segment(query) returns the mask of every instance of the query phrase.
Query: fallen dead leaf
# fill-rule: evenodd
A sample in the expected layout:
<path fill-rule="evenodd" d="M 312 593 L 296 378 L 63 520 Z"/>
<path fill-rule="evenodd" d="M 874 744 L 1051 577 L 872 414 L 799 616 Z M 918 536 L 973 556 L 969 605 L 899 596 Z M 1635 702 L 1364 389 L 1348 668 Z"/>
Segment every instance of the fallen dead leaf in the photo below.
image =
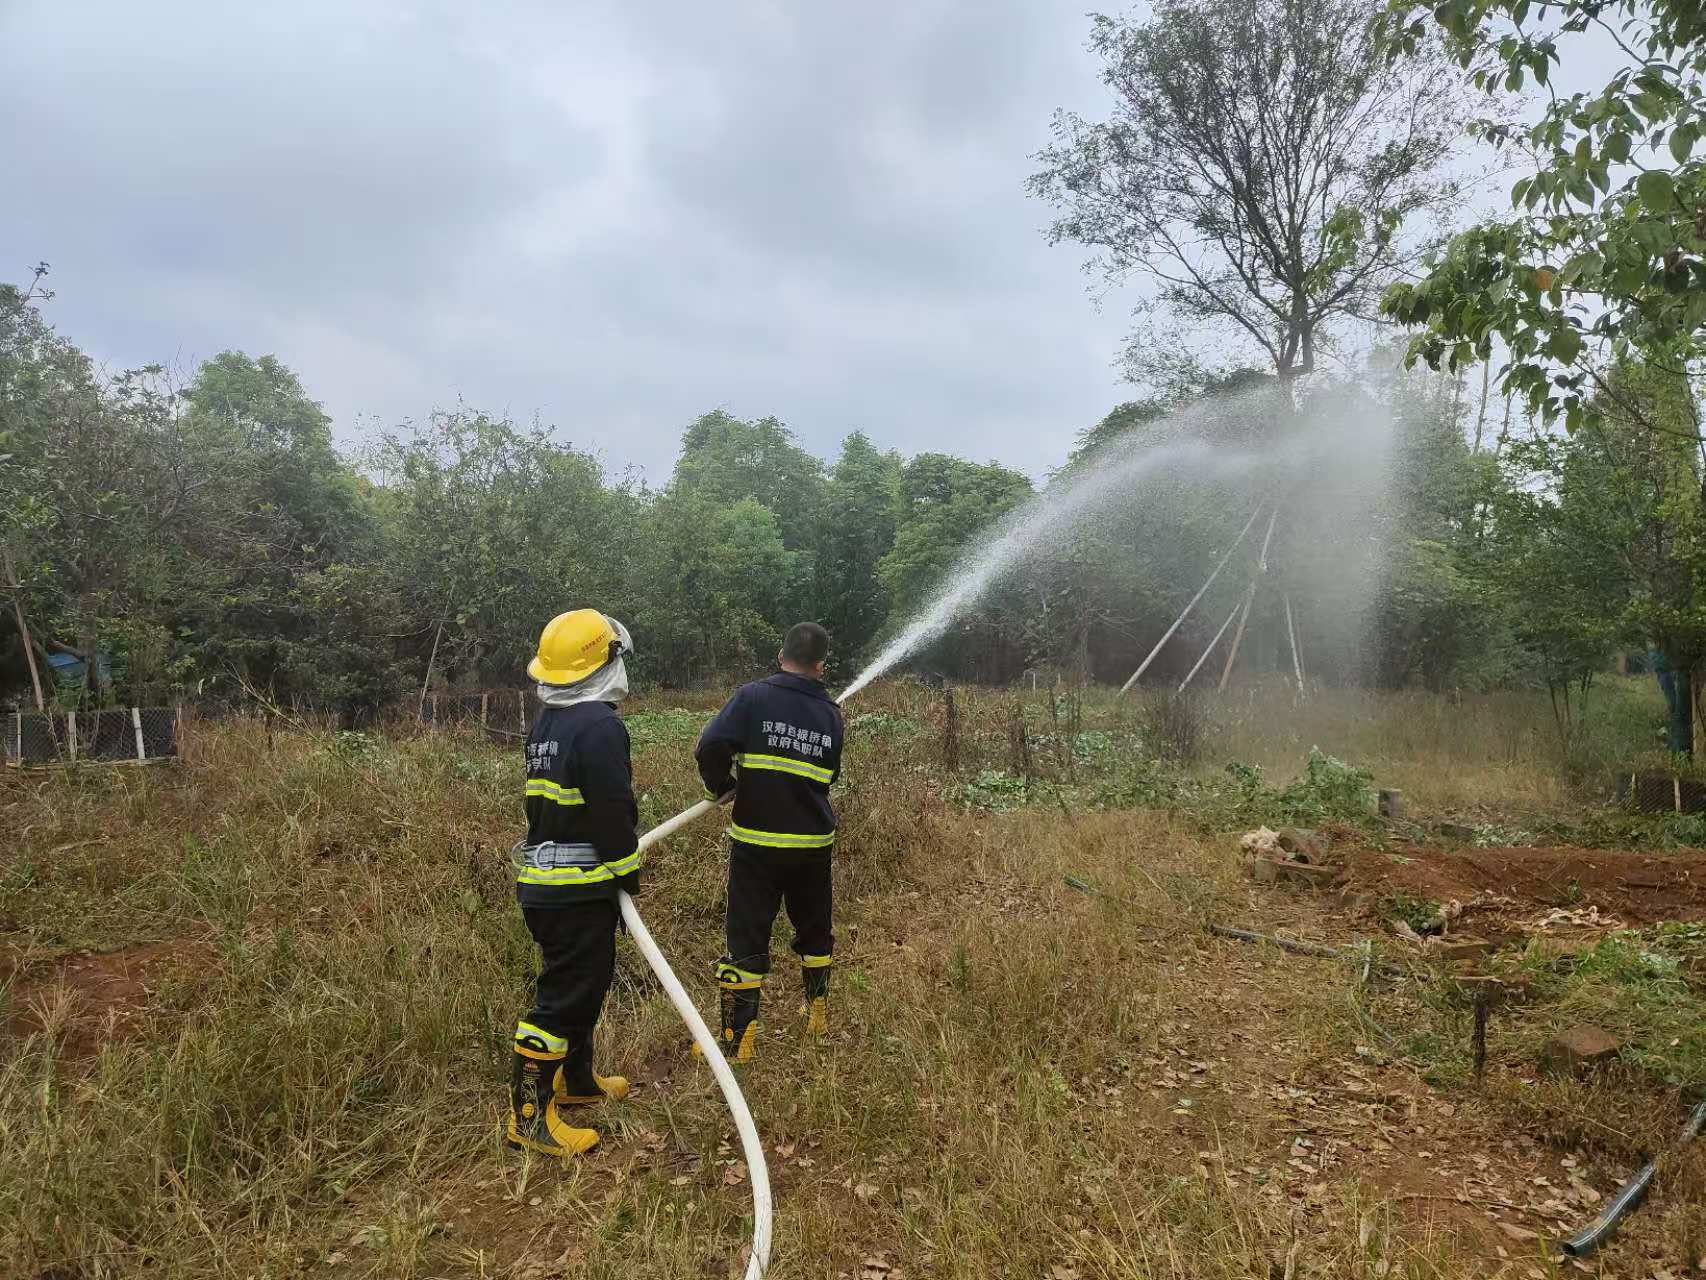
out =
<path fill-rule="evenodd" d="M 723 1176 L 723 1183 L 727 1186 L 735 1186 L 746 1180 L 747 1172 L 747 1167 L 744 1162 L 738 1162 L 725 1168 Z"/>

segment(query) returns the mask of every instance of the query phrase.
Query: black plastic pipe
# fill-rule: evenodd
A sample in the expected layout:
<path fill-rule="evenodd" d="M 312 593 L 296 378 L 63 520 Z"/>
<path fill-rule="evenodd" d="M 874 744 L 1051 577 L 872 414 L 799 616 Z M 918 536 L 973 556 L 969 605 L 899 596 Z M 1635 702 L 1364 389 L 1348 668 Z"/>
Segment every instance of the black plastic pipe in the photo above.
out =
<path fill-rule="evenodd" d="M 1572 1257 L 1586 1257 L 1604 1244 L 1616 1230 L 1623 1218 L 1641 1204 L 1655 1176 L 1658 1161 L 1656 1157 L 1642 1166 L 1618 1191 L 1591 1224 L 1561 1245 L 1565 1254 Z M 1706 1124 L 1706 1101 L 1702 1101 L 1692 1112 L 1675 1145 L 1681 1147 L 1699 1136 Z"/>

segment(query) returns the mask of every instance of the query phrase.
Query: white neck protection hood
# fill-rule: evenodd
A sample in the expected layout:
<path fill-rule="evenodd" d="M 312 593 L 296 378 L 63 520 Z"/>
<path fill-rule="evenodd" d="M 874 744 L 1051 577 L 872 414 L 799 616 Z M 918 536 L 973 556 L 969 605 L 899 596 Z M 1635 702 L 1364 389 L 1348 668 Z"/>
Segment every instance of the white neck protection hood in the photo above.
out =
<path fill-rule="evenodd" d="M 624 655 L 634 651 L 627 627 L 611 617 L 610 622 L 621 644 L 621 655 L 589 676 L 570 685 L 548 685 L 540 682 L 536 687 L 539 699 L 547 706 L 564 707 L 586 702 L 619 702 L 629 693 L 629 688 Z"/>

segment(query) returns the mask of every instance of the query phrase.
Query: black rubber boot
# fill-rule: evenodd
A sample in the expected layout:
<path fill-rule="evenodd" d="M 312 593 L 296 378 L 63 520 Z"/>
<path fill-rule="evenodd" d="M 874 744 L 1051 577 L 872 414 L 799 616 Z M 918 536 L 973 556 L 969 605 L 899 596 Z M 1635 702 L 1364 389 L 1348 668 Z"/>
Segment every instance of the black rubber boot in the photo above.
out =
<path fill-rule="evenodd" d="M 736 989 L 725 988 L 721 993 L 722 1029 L 721 1037 L 725 1055 L 732 1061 L 742 1063 L 751 1062 L 755 1055 L 755 1040 L 762 988 L 754 986 Z"/>
<path fill-rule="evenodd" d="M 805 1010 L 807 1017 L 807 1034 L 815 1036 L 825 1036 L 829 1029 L 827 1007 L 830 967 L 826 965 L 810 965 L 802 968 L 802 980 L 806 1001 Z"/>
<path fill-rule="evenodd" d="M 510 1108 L 504 1135 L 507 1145 L 558 1158 L 566 1158 L 588 1151 L 600 1141 L 596 1131 L 570 1125 L 559 1113 L 553 1094 L 553 1082 L 565 1057 L 565 1053 L 546 1047 L 543 1043 L 518 1040 L 513 1045 L 513 1057 Z"/>
<path fill-rule="evenodd" d="M 557 1105 L 589 1105 L 607 1101 L 618 1101 L 626 1097 L 629 1091 L 629 1081 L 621 1076 L 599 1077 L 592 1068 L 593 1052 L 593 1028 L 570 1028 L 566 1036 L 568 1043 L 567 1053 L 562 1065 L 554 1075 L 554 1100 Z"/>

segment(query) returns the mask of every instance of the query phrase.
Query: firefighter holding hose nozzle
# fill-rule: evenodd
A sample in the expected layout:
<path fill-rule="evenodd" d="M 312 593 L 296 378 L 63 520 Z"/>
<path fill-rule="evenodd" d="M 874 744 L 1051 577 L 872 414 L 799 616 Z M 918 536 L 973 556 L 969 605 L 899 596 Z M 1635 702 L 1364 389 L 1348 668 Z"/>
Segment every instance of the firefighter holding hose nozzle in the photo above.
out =
<path fill-rule="evenodd" d="M 708 797 L 732 802 L 725 925 L 725 953 L 717 967 L 725 1055 L 740 1063 L 752 1060 L 762 988 L 770 969 L 770 935 L 778 908 L 785 903 L 802 969 L 808 1033 L 820 1036 L 828 1031 L 827 992 L 833 952 L 831 858 L 837 823 L 828 790 L 839 774 L 844 732 L 841 710 L 822 683 L 830 636 L 819 624 L 802 621 L 788 630 L 779 655 L 779 673 L 741 687 L 702 732 L 694 753 Z"/>
<path fill-rule="evenodd" d="M 543 705 L 526 740 L 526 837 L 512 852 L 519 906 L 542 955 L 533 1008 L 517 1022 L 513 1039 L 511 1097 L 503 1136 L 509 1146 L 564 1159 L 596 1146 L 599 1133 L 571 1122 L 568 1110 L 626 1097 L 629 1081 L 593 1071 L 593 1036 L 614 972 L 619 890 L 638 894 L 640 864 L 628 734 L 615 706 L 629 692 L 624 658 L 633 648 L 625 626 L 593 609 L 581 609 L 557 615 L 544 628 L 528 670 Z"/>

